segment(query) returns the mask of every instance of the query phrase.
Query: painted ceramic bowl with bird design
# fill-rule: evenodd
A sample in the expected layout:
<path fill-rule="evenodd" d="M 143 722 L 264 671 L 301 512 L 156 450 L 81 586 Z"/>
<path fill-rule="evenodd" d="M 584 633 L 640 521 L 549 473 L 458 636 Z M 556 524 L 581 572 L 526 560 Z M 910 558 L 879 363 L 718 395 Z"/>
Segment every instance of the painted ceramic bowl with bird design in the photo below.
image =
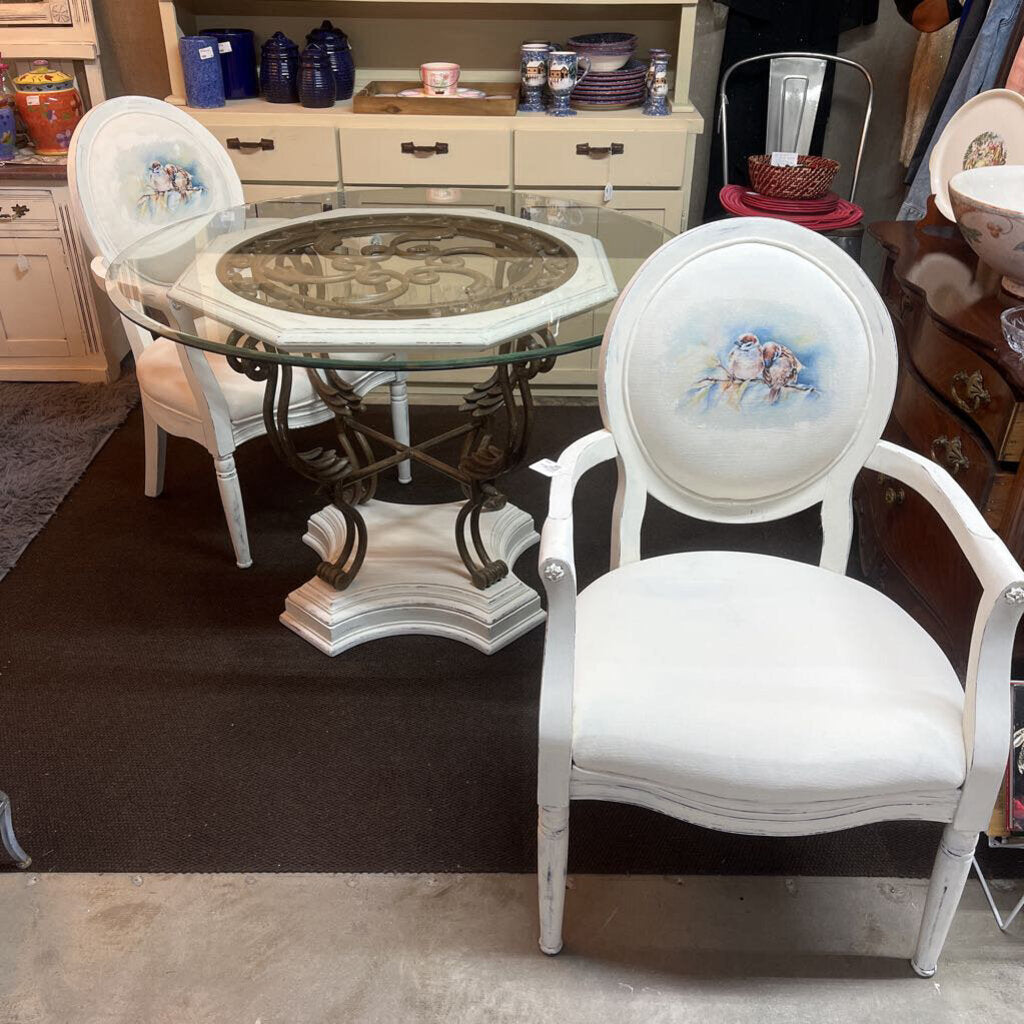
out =
<path fill-rule="evenodd" d="M 1024 297 L 1024 164 L 978 167 L 960 172 L 951 178 L 948 184 L 949 195 L 956 222 L 964 238 L 981 260 L 1003 275 L 1002 288 L 1013 296 Z"/>

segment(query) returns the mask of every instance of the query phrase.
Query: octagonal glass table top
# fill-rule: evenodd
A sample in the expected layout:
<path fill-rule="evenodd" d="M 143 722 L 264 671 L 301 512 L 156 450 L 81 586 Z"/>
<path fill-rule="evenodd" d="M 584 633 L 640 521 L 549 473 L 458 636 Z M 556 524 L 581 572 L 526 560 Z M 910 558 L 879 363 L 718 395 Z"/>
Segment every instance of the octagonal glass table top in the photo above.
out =
<path fill-rule="evenodd" d="M 513 363 L 531 358 L 528 349 L 508 343 L 532 332 L 544 334 L 547 356 L 554 357 L 596 346 L 618 293 L 645 259 L 673 234 L 661 226 L 624 213 L 563 198 L 496 190 L 406 187 L 335 191 L 265 201 L 154 225 L 154 232 L 129 246 L 107 269 L 107 291 L 118 309 L 141 327 L 191 346 L 227 355 L 326 369 L 436 370 Z M 194 326 L 199 317 L 225 326 L 225 332 Z"/>

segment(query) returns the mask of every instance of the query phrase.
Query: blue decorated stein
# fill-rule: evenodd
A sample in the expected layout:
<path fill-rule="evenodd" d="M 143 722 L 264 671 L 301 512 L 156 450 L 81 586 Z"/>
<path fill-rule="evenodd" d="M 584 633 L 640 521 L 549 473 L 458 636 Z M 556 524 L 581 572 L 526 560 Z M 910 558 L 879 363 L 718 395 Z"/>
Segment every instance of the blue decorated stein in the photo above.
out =
<path fill-rule="evenodd" d="M 668 66 L 670 55 L 666 50 L 652 50 L 649 68 L 646 76 L 647 96 L 642 111 L 645 116 L 667 116 L 671 113 L 668 103 Z"/>
<path fill-rule="evenodd" d="M 581 57 L 574 51 L 556 51 L 549 52 L 547 64 L 547 81 L 551 96 L 551 105 L 546 113 L 552 116 L 576 116 L 576 111 L 570 108 L 570 99 L 572 91 L 581 80 L 589 73 L 590 65 L 589 57 Z M 579 73 L 580 64 L 584 65 L 583 74 Z"/>
<path fill-rule="evenodd" d="M 544 91 L 547 80 L 547 62 L 550 46 L 546 43 L 524 43 L 521 48 L 521 97 L 518 109 L 522 112 L 544 112 Z"/>
<path fill-rule="evenodd" d="M 263 44 L 261 53 L 260 76 L 260 86 L 266 100 L 273 103 L 295 103 L 299 101 L 298 87 L 299 57 L 298 46 L 282 32 L 278 31 Z"/>

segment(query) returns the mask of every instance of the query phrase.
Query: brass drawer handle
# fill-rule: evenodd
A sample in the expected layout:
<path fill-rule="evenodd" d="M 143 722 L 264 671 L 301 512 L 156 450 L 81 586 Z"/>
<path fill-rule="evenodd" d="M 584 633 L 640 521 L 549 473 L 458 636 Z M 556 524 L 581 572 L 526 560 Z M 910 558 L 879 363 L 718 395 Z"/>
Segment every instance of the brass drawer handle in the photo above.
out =
<path fill-rule="evenodd" d="M 269 151 L 275 149 L 275 144 L 273 139 L 262 138 L 258 141 L 243 141 L 236 137 L 226 139 L 226 148 L 233 150 L 252 151 L 258 150 Z"/>
<path fill-rule="evenodd" d="M 598 158 L 607 157 L 613 155 L 619 155 L 624 153 L 624 144 L 620 143 L 612 143 L 608 146 L 601 147 L 593 146 L 587 143 L 581 143 L 576 145 L 576 154 Z"/>
<path fill-rule="evenodd" d="M 905 492 L 902 486 L 887 483 L 888 479 L 884 474 L 878 473 L 877 480 L 880 486 L 884 487 L 883 495 L 883 499 L 886 505 L 891 507 L 903 504 L 905 497 Z"/>
<path fill-rule="evenodd" d="M 0 221 L 10 221 L 19 219 L 27 215 L 30 208 L 22 204 L 14 204 L 11 208 L 12 212 L 9 214 L 0 213 Z"/>
<path fill-rule="evenodd" d="M 449 144 L 441 142 L 437 142 L 432 146 L 418 146 L 411 142 L 401 143 L 401 153 L 422 156 L 447 154 L 449 151 Z"/>
<path fill-rule="evenodd" d="M 981 406 L 990 404 L 991 396 L 984 385 L 982 373 L 976 370 L 971 372 L 960 370 L 953 376 L 950 388 L 950 392 L 955 402 L 960 408 L 969 413 L 976 412 Z M 963 387 L 966 397 L 961 396 L 957 387 Z"/>
<path fill-rule="evenodd" d="M 963 453 L 961 438 L 955 437 L 951 439 L 945 436 L 941 436 L 934 439 L 931 444 L 931 457 L 937 462 L 945 461 L 947 467 L 952 475 L 956 476 L 961 469 L 966 470 L 970 469 L 970 462 L 967 456 Z"/>

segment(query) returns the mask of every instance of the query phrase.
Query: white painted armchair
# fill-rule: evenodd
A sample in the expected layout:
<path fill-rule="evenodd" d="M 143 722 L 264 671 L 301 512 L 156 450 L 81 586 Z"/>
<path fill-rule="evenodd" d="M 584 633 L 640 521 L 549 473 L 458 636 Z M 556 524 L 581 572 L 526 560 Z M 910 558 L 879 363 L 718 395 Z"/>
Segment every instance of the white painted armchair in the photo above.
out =
<path fill-rule="evenodd" d="M 541 543 L 540 567 L 550 601 L 540 706 L 538 875 L 542 950 L 552 955 L 561 949 L 570 800 L 597 799 L 636 804 L 724 832 L 778 836 L 813 834 L 894 818 L 945 822 L 912 965 L 920 976 L 932 975 L 969 871 L 978 833 L 988 822 L 1009 752 L 1009 659 L 1024 600 L 1024 573 L 947 471 L 912 452 L 879 440 L 893 400 L 898 362 L 893 327 L 881 300 L 861 270 L 830 241 L 786 222 L 747 218 L 704 226 L 672 240 L 645 262 L 618 300 L 602 343 L 601 404 L 605 427 L 570 446 L 560 457 Z M 952 532 L 983 585 L 964 687 L 931 636 L 883 594 L 845 576 L 852 534 L 851 487 L 864 467 L 899 480 L 929 500 Z M 641 559 L 640 531 L 648 494 L 684 514 L 718 522 L 766 522 L 821 502 L 823 545 L 819 567 L 758 554 L 710 551 Z M 611 538 L 611 571 L 577 595 L 573 552 L 573 493 L 582 474 L 613 457 L 620 471 Z"/>
<path fill-rule="evenodd" d="M 76 219 L 93 255 L 92 270 L 100 286 L 105 288 L 108 264 L 127 246 L 170 223 L 245 203 L 237 172 L 220 143 L 204 126 L 169 104 L 148 97 L 128 96 L 107 101 L 90 110 L 74 132 L 69 153 L 69 185 Z M 145 494 L 154 498 L 163 491 L 166 434 L 190 438 L 205 447 L 213 458 L 217 481 L 237 564 L 242 568 L 252 565 L 241 490 L 234 459 L 235 447 L 266 432 L 262 415 L 263 386 L 233 371 L 223 356 L 184 346 L 166 338 L 157 338 L 122 315 L 121 319 L 135 358 L 145 425 Z M 394 437 L 409 442 L 407 385 L 402 372 L 341 372 L 361 395 L 381 385 L 389 385 Z M 307 375 L 295 375 L 288 419 L 294 428 L 330 420 L 334 415 L 316 394 Z M 228 328 L 208 320 L 199 321 L 199 330 L 214 341 L 227 339 Z M 185 309 L 176 316 L 180 328 L 190 330 L 195 323 Z M 409 462 L 398 465 L 399 480 L 407 483 L 411 477 Z"/>

